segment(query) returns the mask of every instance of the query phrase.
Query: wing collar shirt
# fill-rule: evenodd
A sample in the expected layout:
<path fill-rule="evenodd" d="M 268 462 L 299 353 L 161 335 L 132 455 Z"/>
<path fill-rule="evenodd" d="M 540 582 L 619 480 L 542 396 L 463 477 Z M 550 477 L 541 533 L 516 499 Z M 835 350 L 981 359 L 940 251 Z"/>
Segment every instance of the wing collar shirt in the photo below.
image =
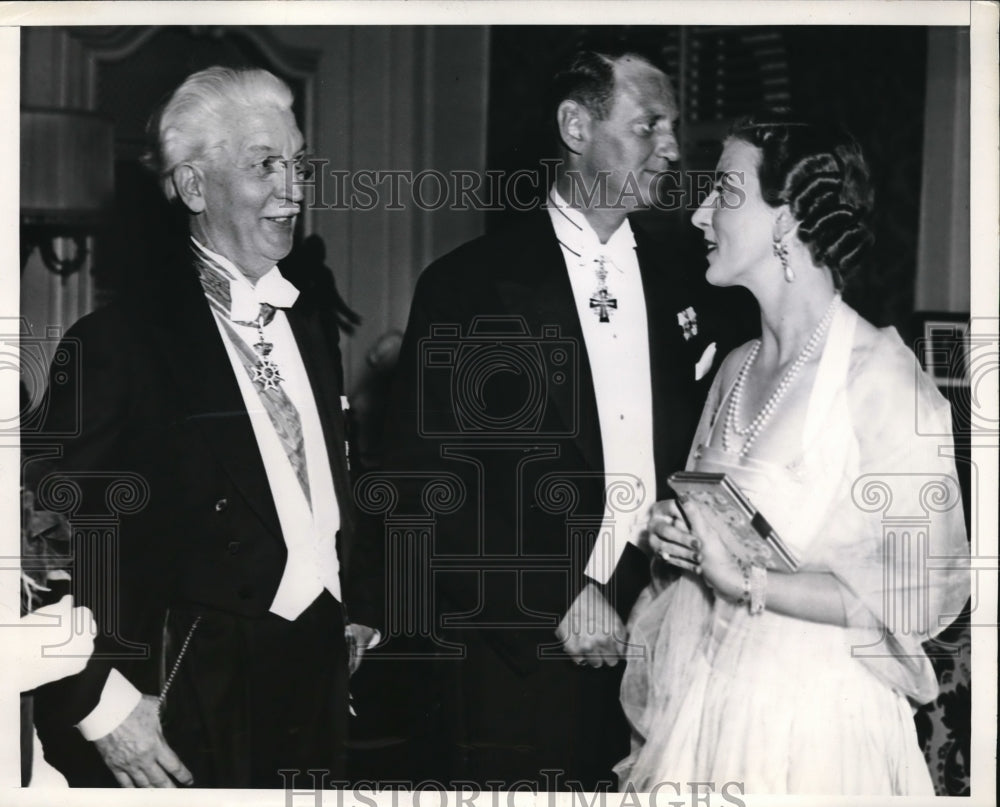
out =
<path fill-rule="evenodd" d="M 272 422 L 223 324 L 224 315 L 212 307 L 219 333 L 231 363 L 250 420 L 271 491 L 287 552 L 287 561 L 270 612 L 294 621 L 325 588 L 340 601 L 339 565 L 334 538 L 341 522 L 323 432 L 312 390 L 295 338 L 283 309 L 291 306 L 298 297 L 298 290 L 282 276 L 276 265 L 252 285 L 232 262 L 192 240 L 195 247 L 210 256 L 229 275 L 231 299 L 230 329 L 250 347 L 257 341 L 257 327 L 237 324 L 256 320 L 262 302 L 278 308 L 271 322 L 263 328 L 266 340 L 274 345 L 270 356 L 280 369 L 283 389 L 299 413 L 312 501 L 308 501 Z M 124 721 L 142 696 L 121 673 L 113 668 L 106 682 L 98 706 L 77 725 L 87 740 L 100 739 Z"/>
<path fill-rule="evenodd" d="M 568 206 L 553 185 L 549 193 L 548 212 L 565 261 L 582 330 L 594 384 L 602 442 L 605 477 L 606 505 L 601 531 L 585 569 L 585 575 L 602 584 L 608 581 L 628 541 L 638 545 L 656 492 L 653 449 L 652 400 L 646 304 L 632 229 L 627 218 L 604 245 L 581 212 Z M 599 287 L 597 271 L 602 259 L 607 273 L 605 281 L 610 296 L 618 303 L 609 313 L 610 322 L 602 322 L 591 301 Z"/>
<path fill-rule="evenodd" d="M 269 610 L 289 620 L 296 619 L 326 587 L 339 601 L 341 597 L 335 537 L 341 523 L 330 466 L 314 396 L 300 353 L 283 308 L 290 307 L 298 297 L 298 290 L 283 277 L 276 265 L 253 285 L 231 262 L 194 241 L 195 245 L 216 261 L 230 276 L 232 331 L 250 347 L 257 341 L 257 327 L 236 323 L 256 320 L 261 303 L 268 303 L 278 308 L 272 321 L 263 328 L 264 336 L 273 346 L 270 357 L 280 369 L 283 389 L 298 412 L 301 423 L 312 504 L 305 495 L 273 424 L 222 323 L 223 315 L 213 307 L 216 323 L 230 359 L 253 429 L 271 490 L 288 555 L 282 578 Z"/>

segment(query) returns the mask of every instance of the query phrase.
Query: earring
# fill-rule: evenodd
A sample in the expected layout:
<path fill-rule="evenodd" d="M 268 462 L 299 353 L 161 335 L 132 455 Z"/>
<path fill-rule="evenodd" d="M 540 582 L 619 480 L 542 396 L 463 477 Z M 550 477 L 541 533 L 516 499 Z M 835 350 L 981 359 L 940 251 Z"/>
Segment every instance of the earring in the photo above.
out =
<path fill-rule="evenodd" d="M 774 255 L 778 258 L 782 266 L 786 282 L 791 283 L 795 281 L 795 274 L 789 263 L 788 252 L 788 246 L 781 239 L 774 239 L 772 247 Z"/>

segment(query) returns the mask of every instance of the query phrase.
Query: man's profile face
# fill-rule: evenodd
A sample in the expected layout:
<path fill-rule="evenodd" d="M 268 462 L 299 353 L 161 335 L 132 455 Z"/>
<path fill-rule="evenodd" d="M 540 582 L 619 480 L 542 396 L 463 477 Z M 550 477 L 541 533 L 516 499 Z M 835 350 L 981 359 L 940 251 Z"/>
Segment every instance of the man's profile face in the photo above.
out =
<path fill-rule="evenodd" d="M 194 233 L 205 241 L 206 246 L 229 259 L 249 277 L 260 277 L 289 253 L 292 247 L 295 222 L 303 195 L 300 183 L 304 141 L 291 112 L 272 106 L 262 106 L 252 110 L 235 108 L 222 133 L 225 141 L 212 152 L 204 167 L 205 181 L 205 210 L 195 218 Z"/>
<path fill-rule="evenodd" d="M 622 216 L 633 209 L 650 205 L 654 197 L 657 174 L 665 170 L 679 156 L 674 127 L 678 115 L 667 77 L 662 72 L 643 60 L 625 56 L 614 64 L 615 85 L 611 108 L 605 120 L 591 116 L 590 136 L 580 155 L 580 172 L 585 183 L 601 183 L 594 204 L 605 203 L 622 208 Z"/>

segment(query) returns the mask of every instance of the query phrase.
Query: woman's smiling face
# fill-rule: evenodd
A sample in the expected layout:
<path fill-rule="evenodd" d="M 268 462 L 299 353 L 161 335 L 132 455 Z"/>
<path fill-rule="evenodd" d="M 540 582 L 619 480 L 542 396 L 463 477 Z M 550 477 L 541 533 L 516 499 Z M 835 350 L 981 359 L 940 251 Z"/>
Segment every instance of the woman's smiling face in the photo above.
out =
<path fill-rule="evenodd" d="M 762 197 L 758 174 L 758 166 L 761 155 L 758 148 L 742 140 L 728 139 L 716 168 L 717 178 L 716 185 L 693 216 L 692 223 L 703 231 L 708 251 L 709 267 L 705 279 L 717 286 L 746 285 L 762 266 L 767 271 L 778 270 L 772 247 L 776 220 L 780 209 L 768 205 Z"/>

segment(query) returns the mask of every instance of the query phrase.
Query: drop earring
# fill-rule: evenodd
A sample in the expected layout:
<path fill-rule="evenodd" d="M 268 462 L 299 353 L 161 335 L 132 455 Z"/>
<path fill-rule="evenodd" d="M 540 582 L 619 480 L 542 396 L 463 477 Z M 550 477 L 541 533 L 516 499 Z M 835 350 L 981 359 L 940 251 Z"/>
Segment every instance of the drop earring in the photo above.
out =
<path fill-rule="evenodd" d="M 795 281 L 795 274 L 789 263 L 788 250 L 788 246 L 781 239 L 775 238 L 772 247 L 774 255 L 778 258 L 782 266 L 786 282 L 791 283 Z"/>

